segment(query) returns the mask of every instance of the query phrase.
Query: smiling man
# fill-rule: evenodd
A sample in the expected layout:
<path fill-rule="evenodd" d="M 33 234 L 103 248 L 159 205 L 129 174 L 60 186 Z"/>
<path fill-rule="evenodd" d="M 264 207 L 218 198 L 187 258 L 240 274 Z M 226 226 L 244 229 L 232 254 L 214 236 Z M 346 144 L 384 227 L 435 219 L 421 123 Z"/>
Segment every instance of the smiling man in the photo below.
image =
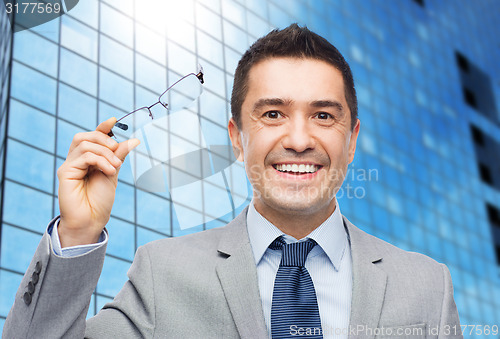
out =
<path fill-rule="evenodd" d="M 75 136 L 66 161 L 58 171 L 60 184 L 59 195 L 61 216 L 50 223 L 16 296 L 16 301 L 5 323 L 5 337 L 172 338 L 300 338 L 430 338 L 461 337 L 450 274 L 446 267 L 423 255 L 403 251 L 358 229 L 342 216 L 335 196 L 344 180 L 348 164 L 353 161 L 360 127 L 353 79 L 349 66 L 334 46 L 306 28 L 292 25 L 286 29 L 273 31 L 253 44 L 240 61 L 236 71 L 231 104 L 232 114 L 228 128 L 236 157 L 244 163 L 253 191 L 252 203 L 227 226 L 183 237 L 156 241 L 139 248 L 129 273 L 129 279 L 118 295 L 93 318 L 85 322 L 89 302 L 101 270 L 107 241 L 105 225 L 109 218 L 116 188 L 116 177 L 121 161 L 136 144 L 135 140 L 116 144 L 106 135 L 116 120 L 111 119 L 99 125 L 96 131 Z"/>
<path fill-rule="evenodd" d="M 234 113 L 229 125 L 230 136 L 240 160 L 244 162 L 247 174 L 254 190 L 254 208 L 280 230 L 298 239 L 305 237 L 329 217 L 335 210 L 335 195 L 341 186 L 349 163 L 353 160 L 359 128 L 356 110 L 352 116 L 344 94 L 344 83 L 342 73 L 333 65 L 324 60 L 294 56 L 267 58 L 255 64 L 247 74 L 248 89 L 239 114 Z"/>

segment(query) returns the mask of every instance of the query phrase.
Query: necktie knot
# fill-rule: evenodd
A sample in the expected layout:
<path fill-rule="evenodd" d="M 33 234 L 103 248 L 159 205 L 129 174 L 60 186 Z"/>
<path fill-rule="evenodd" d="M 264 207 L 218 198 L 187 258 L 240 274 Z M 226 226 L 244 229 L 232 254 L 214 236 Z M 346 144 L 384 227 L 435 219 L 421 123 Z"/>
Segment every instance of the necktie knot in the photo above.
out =
<path fill-rule="evenodd" d="M 287 244 L 282 237 L 279 237 L 273 241 L 269 247 L 270 248 L 276 250 L 282 249 L 282 258 L 280 264 L 281 266 L 298 267 L 304 267 L 306 259 L 309 253 L 312 249 L 317 243 L 311 239 L 307 239 L 306 241 L 298 242 Z"/>

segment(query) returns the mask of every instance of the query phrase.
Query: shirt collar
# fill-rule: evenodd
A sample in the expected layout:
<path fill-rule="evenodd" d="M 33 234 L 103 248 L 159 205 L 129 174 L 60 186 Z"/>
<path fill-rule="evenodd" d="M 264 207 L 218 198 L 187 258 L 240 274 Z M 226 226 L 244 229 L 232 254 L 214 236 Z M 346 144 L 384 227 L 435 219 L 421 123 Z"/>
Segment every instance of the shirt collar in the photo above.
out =
<path fill-rule="evenodd" d="M 315 240 L 328 257 L 336 270 L 340 269 L 340 264 L 348 243 L 347 234 L 343 222 L 338 203 L 336 200 L 336 206 L 335 210 L 330 217 L 303 239 L 309 238 Z M 255 209 L 253 199 L 249 206 L 247 214 L 247 226 L 251 245 L 256 265 L 258 265 L 269 246 L 276 238 L 285 234 L 265 218 Z M 290 236 L 285 237 L 286 242 L 297 241 Z"/>

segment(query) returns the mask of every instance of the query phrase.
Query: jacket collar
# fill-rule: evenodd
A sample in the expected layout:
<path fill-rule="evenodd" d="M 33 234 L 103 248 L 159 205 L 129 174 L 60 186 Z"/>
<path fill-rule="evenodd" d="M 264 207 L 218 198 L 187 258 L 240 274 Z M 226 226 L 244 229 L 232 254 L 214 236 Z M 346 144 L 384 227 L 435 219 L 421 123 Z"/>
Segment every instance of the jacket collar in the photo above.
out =
<path fill-rule="evenodd" d="M 256 265 L 253 257 L 248 235 L 246 224 L 247 207 L 232 221 L 226 226 L 219 243 L 218 250 L 219 254 L 227 258 L 216 266 L 216 270 L 225 296 L 236 326 L 241 338 L 268 338 L 268 333 L 264 318 L 258 284 Z"/>
<path fill-rule="evenodd" d="M 217 266 L 216 270 L 232 315 L 241 338 L 263 338 L 268 337 L 268 333 L 264 318 L 259 291 L 256 266 L 249 240 L 246 224 L 247 207 L 232 221 L 226 226 L 219 243 L 218 250 L 219 254 L 228 258 Z M 387 281 L 387 274 L 377 266 L 383 261 L 382 251 L 376 246 L 379 240 L 357 228 L 347 218 L 343 217 L 344 223 L 350 240 L 353 275 L 353 284 L 350 319 L 350 328 L 356 328 L 361 325 L 369 329 L 376 329 L 379 322 L 385 294 Z M 358 337 L 354 335 L 349 338 Z"/>
<path fill-rule="evenodd" d="M 351 247 L 353 274 L 353 280 L 350 322 L 350 329 L 355 329 L 361 326 L 366 329 L 371 329 L 373 333 L 378 326 L 385 295 L 387 280 L 387 275 L 383 270 L 378 267 L 383 260 L 382 252 L 377 245 L 380 240 L 362 231 L 351 223 L 344 216 L 344 223 L 349 234 Z M 349 338 L 358 338 L 360 333 L 353 335 L 349 335 Z M 369 336 L 363 335 L 363 338 L 374 338 L 374 336 Z"/>

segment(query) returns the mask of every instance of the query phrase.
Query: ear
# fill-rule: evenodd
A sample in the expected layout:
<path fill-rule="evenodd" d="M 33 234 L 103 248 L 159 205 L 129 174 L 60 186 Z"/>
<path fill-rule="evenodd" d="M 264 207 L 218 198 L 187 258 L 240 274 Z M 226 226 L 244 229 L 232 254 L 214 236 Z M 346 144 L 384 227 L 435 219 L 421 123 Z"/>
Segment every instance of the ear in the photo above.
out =
<path fill-rule="evenodd" d="M 348 163 L 350 164 L 353 161 L 355 153 L 356 148 L 357 138 L 359 134 L 360 125 L 360 121 L 361 120 L 357 119 L 355 126 L 352 131 L 351 134 L 349 142 L 349 148 L 348 153 L 349 159 Z"/>
<path fill-rule="evenodd" d="M 244 160 L 243 149 L 241 139 L 241 133 L 237 125 L 235 119 L 231 118 L 228 123 L 228 131 L 229 135 L 232 145 L 233 151 L 235 156 L 238 161 L 243 162 Z"/>

